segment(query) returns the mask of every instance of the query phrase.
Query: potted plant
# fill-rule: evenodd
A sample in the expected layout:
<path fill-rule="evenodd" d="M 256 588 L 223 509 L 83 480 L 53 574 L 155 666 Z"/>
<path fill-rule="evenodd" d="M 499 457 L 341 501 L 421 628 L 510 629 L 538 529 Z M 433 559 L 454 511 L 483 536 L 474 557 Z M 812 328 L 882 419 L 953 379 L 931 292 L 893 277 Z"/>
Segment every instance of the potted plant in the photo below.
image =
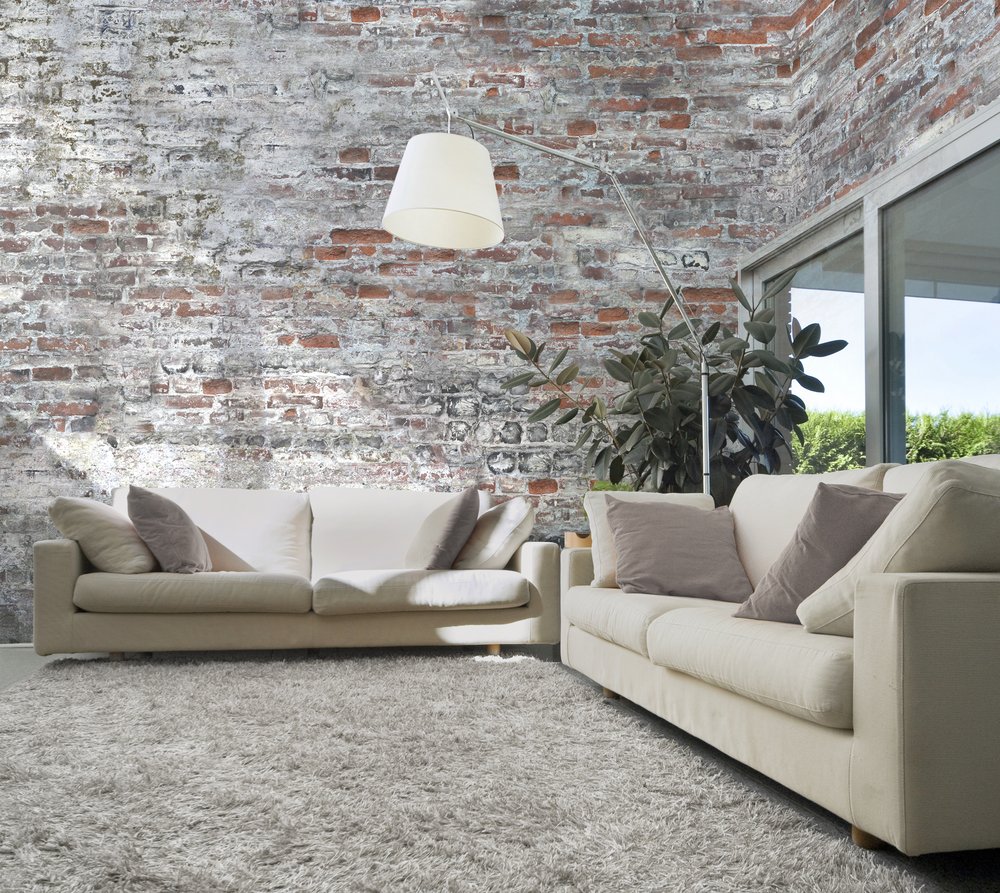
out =
<path fill-rule="evenodd" d="M 664 320 L 674 303 L 669 298 L 658 313 L 640 310 L 637 319 L 643 329 L 632 351 L 612 349 L 602 366 L 622 388 L 607 400 L 580 379 L 581 368 L 565 347 L 549 358 L 544 345 L 513 329 L 504 330 L 509 346 L 532 369 L 509 377 L 502 385 L 507 389 L 542 389 L 553 394 L 530 414 L 528 422 L 542 421 L 560 413 L 553 424 L 564 425 L 576 421 L 581 426 L 576 448 L 587 450 L 586 462 L 598 478 L 661 492 L 687 492 L 701 489 L 701 409 L 697 374 L 687 362 L 700 363 L 701 352 L 691 341 L 690 331 L 684 323 L 667 329 Z M 778 354 L 775 342 L 777 332 L 770 300 L 786 290 L 795 272 L 791 270 L 772 283 L 760 300 L 752 304 L 734 279 L 729 283 L 748 316 L 740 336 L 716 320 L 704 327 L 700 341 L 710 369 L 709 390 L 713 494 L 718 504 L 727 504 L 738 482 L 753 473 L 778 473 L 790 457 L 790 437 L 804 438 L 801 426 L 808 417 L 804 401 L 790 390 L 794 381 L 808 391 L 823 392 L 822 382 L 804 371 L 803 359 L 830 355 L 844 349 L 846 340 L 822 341 L 819 323 L 803 326 L 793 319 L 788 336 L 789 349 Z M 703 321 L 693 321 L 700 331 Z"/>

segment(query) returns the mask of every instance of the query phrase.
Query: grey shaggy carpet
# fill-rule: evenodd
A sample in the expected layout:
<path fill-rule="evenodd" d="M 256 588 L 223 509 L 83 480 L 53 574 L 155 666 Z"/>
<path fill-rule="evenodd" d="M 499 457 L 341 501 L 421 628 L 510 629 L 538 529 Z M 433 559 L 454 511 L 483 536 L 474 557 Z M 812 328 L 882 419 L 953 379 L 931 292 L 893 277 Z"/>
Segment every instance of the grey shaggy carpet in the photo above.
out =
<path fill-rule="evenodd" d="M 57 662 L 0 695 L 0 890 L 14 891 L 231 893 L 237 891 L 671 891 L 725 893 L 732 891 L 908 891 L 921 889 L 903 870 L 828 834 L 796 810 L 742 782 L 729 771 L 650 728 L 650 724 L 602 699 L 595 689 L 556 664 L 529 659 L 478 659 L 467 653 L 428 656 L 399 652 L 281 660 L 219 658 Z"/>

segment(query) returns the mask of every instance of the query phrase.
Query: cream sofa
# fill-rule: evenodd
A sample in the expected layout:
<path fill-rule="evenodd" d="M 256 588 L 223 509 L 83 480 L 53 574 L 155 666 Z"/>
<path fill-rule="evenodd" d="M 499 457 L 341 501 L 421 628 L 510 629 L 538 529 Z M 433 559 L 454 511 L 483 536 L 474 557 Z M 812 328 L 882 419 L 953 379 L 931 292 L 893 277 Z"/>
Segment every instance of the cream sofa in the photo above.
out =
<path fill-rule="evenodd" d="M 155 490 L 180 504 L 205 533 L 214 571 L 195 574 L 108 574 L 91 569 L 75 540 L 52 540 L 35 543 L 34 643 L 38 654 L 93 652 L 274 649 L 403 645 L 490 645 L 557 642 L 559 630 L 559 548 L 552 543 L 523 543 L 504 570 L 405 570 L 404 556 L 422 522 L 451 495 L 447 493 L 320 487 L 305 493 L 265 490 L 171 488 Z M 113 505 L 125 512 L 126 490 L 113 493 Z"/>
<path fill-rule="evenodd" d="M 882 574 L 865 577 L 856 592 L 855 638 L 810 634 L 797 625 L 733 618 L 734 604 L 594 588 L 591 550 L 565 550 L 562 559 L 562 661 L 603 686 L 607 695 L 618 693 L 840 816 L 851 824 L 856 843 L 873 846 L 885 840 L 907 854 L 1000 847 L 1000 574 Z M 754 586 L 789 541 L 820 479 L 907 493 L 927 466 L 881 466 L 858 471 L 806 476 L 753 477 L 741 483 L 731 503 L 739 554 Z M 967 460 L 1000 468 L 998 455 Z"/>

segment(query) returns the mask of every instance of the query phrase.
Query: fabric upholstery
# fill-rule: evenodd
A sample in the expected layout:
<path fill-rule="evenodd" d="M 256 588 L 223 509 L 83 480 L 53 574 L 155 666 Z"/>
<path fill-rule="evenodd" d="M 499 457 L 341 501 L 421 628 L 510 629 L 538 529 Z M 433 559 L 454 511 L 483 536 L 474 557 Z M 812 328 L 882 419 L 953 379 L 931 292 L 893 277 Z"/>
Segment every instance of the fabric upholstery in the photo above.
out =
<path fill-rule="evenodd" d="M 704 494 L 664 494 L 640 491 L 641 492 L 615 491 L 611 492 L 591 491 L 584 496 L 584 507 L 589 520 L 592 542 L 594 569 L 593 585 L 598 588 L 617 587 L 616 568 L 617 553 L 612 532 L 607 519 L 608 497 L 629 502 L 660 502 L 678 504 L 708 510 L 715 508 L 713 498 Z"/>
<path fill-rule="evenodd" d="M 853 486 L 828 484 L 820 482 L 806 512 L 791 541 L 748 598 L 735 613 L 735 617 L 799 624 L 796 609 L 798 605 L 851 559 L 877 529 L 903 496 Z"/>
<path fill-rule="evenodd" d="M 49 507 L 49 515 L 59 532 L 69 539 L 77 541 L 89 562 L 97 569 L 113 573 L 130 574 L 147 573 L 157 568 L 156 560 L 126 515 L 112 507 L 92 499 L 57 497 Z"/>
<path fill-rule="evenodd" d="M 752 586 L 756 586 L 791 540 L 820 482 L 843 484 L 880 490 L 885 473 L 893 466 L 882 464 L 867 468 L 821 474 L 753 475 L 743 480 L 737 488 L 729 506 L 734 518 L 736 543 L 740 558 Z"/>
<path fill-rule="evenodd" d="M 708 510 L 665 502 L 647 503 L 626 502 L 610 498 L 607 504 L 607 518 L 615 541 L 617 585 L 626 593 L 642 593 L 740 602 L 750 594 L 751 587 L 736 551 L 731 512 L 725 507 Z"/>
<path fill-rule="evenodd" d="M 709 602 L 703 599 L 646 594 L 627 594 L 617 589 L 589 587 L 585 585 L 574 587 L 564 594 L 562 609 L 567 623 L 580 627 L 589 633 L 643 655 L 648 655 L 646 637 L 650 624 L 664 613 L 686 607 L 714 605 L 731 611 L 731 602 Z"/>
<path fill-rule="evenodd" d="M 451 493 L 441 492 L 338 487 L 318 487 L 309 491 L 309 499 L 313 514 L 312 533 L 312 580 L 317 580 L 324 576 L 348 570 L 396 569 L 406 567 L 406 553 L 428 515 L 455 496 Z"/>
<path fill-rule="evenodd" d="M 454 569 L 503 569 L 515 552 L 531 535 L 535 517 L 535 509 L 525 497 L 516 497 L 492 508 L 481 514 L 473 530 L 453 564 Z"/>
<path fill-rule="evenodd" d="M 1000 470 L 962 461 L 943 461 L 931 465 L 854 558 L 800 605 L 796 612 L 807 631 L 832 635 L 851 636 L 853 632 L 855 590 L 861 577 L 873 573 L 924 572 L 988 572 L 1000 570 Z"/>
<path fill-rule="evenodd" d="M 928 462 L 892 466 L 886 473 L 882 488 L 889 492 L 908 493 L 927 470 L 941 464 L 938 462 Z M 1000 469 L 1000 454 L 989 454 L 980 456 L 964 457 L 958 460 L 940 460 L 943 461 L 960 461 L 988 468 Z"/>
<path fill-rule="evenodd" d="M 49 654 L 73 651 L 73 620 L 77 610 L 73 603 L 74 589 L 78 578 L 91 569 L 79 545 L 74 539 L 36 541 L 33 547 L 33 578 L 35 594 L 33 608 L 33 639 L 36 652 L 40 654 Z"/>
<path fill-rule="evenodd" d="M 212 564 L 205 539 L 196 524 L 182 508 L 169 499 L 146 489 L 134 486 L 129 489 L 127 500 L 129 516 L 137 531 L 155 557 L 163 572 L 187 574 L 212 570 Z"/>
<path fill-rule="evenodd" d="M 179 505 L 200 528 L 209 548 L 213 571 L 244 571 L 255 570 L 266 573 L 289 573 L 307 577 L 310 573 L 310 536 L 311 514 L 307 494 L 277 490 L 248 490 L 232 488 L 171 488 L 150 488 Z M 127 497 L 127 488 L 115 488 L 112 505 L 124 508 Z"/>
<path fill-rule="evenodd" d="M 314 584 L 313 610 L 320 615 L 433 610 L 475 609 L 522 606 L 530 600 L 528 582 L 523 576 L 512 571 L 401 569 L 402 570 L 346 571 L 322 578 Z"/>
<path fill-rule="evenodd" d="M 178 614 L 228 613 L 304 613 L 310 611 L 312 600 L 312 587 L 306 578 L 293 575 L 246 572 L 216 572 L 180 574 L 158 572 L 141 575 L 124 575 L 97 573 L 84 574 L 76 582 L 73 600 L 77 608 L 86 611 L 105 613 Z"/>
<path fill-rule="evenodd" d="M 451 568 L 476 525 L 479 514 L 479 501 L 478 490 L 474 487 L 469 487 L 435 510 L 424 520 L 408 550 L 405 564 L 407 568 L 440 570 Z"/>
<path fill-rule="evenodd" d="M 812 636 L 799 627 L 784 624 L 739 619 L 713 608 L 686 608 L 661 616 L 650 625 L 647 636 L 649 659 L 657 665 L 682 672 L 794 716 L 834 728 L 850 728 L 852 724 L 853 678 L 853 643 L 840 637 Z"/>

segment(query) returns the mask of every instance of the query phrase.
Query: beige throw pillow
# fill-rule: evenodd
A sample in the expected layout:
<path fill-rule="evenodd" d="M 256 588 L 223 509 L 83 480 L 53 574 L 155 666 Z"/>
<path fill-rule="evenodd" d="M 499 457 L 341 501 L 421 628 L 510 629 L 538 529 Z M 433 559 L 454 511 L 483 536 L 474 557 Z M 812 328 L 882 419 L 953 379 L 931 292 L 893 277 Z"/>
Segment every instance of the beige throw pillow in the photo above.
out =
<path fill-rule="evenodd" d="M 447 569 L 451 567 L 474 529 L 479 515 L 480 499 L 478 488 L 472 486 L 432 511 L 424 521 L 406 555 L 407 568 L 432 569 Z"/>
<path fill-rule="evenodd" d="M 607 518 L 608 497 L 624 502 L 674 504 L 682 505 L 701 510 L 710 510 L 714 508 L 713 497 L 703 494 L 665 494 L 642 491 L 638 492 L 620 491 L 604 492 L 587 492 L 584 498 L 584 507 L 588 517 L 592 539 L 592 556 L 594 567 L 594 579 L 591 585 L 595 587 L 617 587 L 616 573 L 617 555 L 614 539 Z"/>
<path fill-rule="evenodd" d="M 859 579 L 866 574 L 912 572 L 1000 572 L 1000 471 L 961 461 L 943 461 L 929 468 L 852 560 L 798 606 L 797 615 L 808 632 L 853 636 L 855 591 Z"/>
<path fill-rule="evenodd" d="M 517 497 L 488 510 L 480 516 L 472 532 L 452 566 L 457 569 L 503 569 L 520 546 L 529 539 L 533 526 L 536 510 L 525 497 Z"/>
<path fill-rule="evenodd" d="M 607 516 L 617 550 L 617 583 L 624 592 L 653 594 L 740 602 L 749 596 L 752 588 L 737 554 L 732 515 L 727 507 L 707 510 L 665 502 L 648 503 L 620 501 L 613 497 L 608 500 Z"/>
<path fill-rule="evenodd" d="M 163 571 L 171 573 L 194 573 L 212 570 L 212 564 L 207 545 L 201 531 L 186 512 L 174 502 L 147 489 L 131 486 L 127 497 L 128 512 L 136 530 L 158 561 Z"/>
<path fill-rule="evenodd" d="M 97 570 L 109 573 L 132 574 L 147 573 L 156 569 L 156 559 L 127 517 L 110 506 L 92 499 L 65 497 L 57 497 L 49 508 L 50 517 L 61 534 L 69 539 L 77 541 L 86 558 Z"/>

